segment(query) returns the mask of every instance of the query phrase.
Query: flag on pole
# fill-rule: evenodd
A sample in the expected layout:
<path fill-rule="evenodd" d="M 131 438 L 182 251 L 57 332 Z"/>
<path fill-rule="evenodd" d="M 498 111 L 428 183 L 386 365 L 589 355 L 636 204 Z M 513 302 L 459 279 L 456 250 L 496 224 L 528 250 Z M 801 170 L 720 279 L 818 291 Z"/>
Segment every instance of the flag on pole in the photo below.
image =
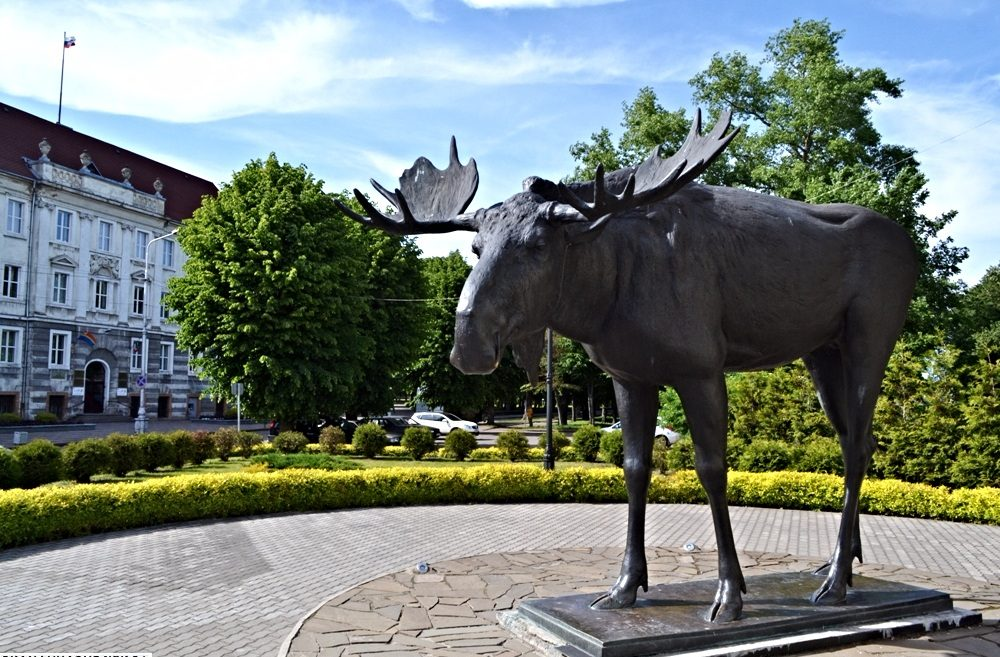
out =
<path fill-rule="evenodd" d="M 77 341 L 91 348 L 93 348 L 96 344 L 96 338 L 92 332 L 88 331 L 83 331 L 77 336 Z"/>
<path fill-rule="evenodd" d="M 67 37 L 64 36 L 64 48 L 68 48 L 72 47 L 76 45 L 76 40 L 75 36 L 71 36 Z"/>

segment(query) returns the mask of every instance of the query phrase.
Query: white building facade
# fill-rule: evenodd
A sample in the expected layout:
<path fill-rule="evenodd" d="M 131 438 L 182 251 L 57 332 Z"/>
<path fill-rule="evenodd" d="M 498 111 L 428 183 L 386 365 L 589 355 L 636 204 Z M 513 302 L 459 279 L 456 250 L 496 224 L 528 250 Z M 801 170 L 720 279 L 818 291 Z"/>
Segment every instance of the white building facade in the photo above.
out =
<path fill-rule="evenodd" d="M 200 399 L 205 386 L 189 368 L 187 354 L 177 348 L 174 325 L 163 302 L 167 281 L 181 272 L 185 256 L 172 232 L 195 210 L 203 195 L 216 193 L 214 184 L 2 104 L 0 107 L 0 413 L 16 413 L 29 420 L 46 411 L 64 419 L 81 415 L 138 415 L 141 386 L 145 388 L 146 414 L 150 417 L 194 417 L 215 412 Z M 143 351 L 144 322 L 147 350 Z"/>

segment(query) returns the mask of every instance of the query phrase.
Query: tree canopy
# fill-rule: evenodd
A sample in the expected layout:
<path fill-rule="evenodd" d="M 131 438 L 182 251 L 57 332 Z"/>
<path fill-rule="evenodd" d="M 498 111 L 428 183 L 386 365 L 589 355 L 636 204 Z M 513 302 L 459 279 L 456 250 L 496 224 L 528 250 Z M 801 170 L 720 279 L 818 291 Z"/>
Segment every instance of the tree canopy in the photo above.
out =
<path fill-rule="evenodd" d="M 407 337 L 398 339 L 385 329 L 389 311 L 375 306 L 370 299 L 384 292 L 406 294 L 416 289 L 407 281 L 417 259 L 414 247 L 395 238 L 365 231 L 341 215 L 333 199 L 304 167 L 279 162 L 273 153 L 265 160 L 253 160 L 224 185 L 216 198 L 208 198 L 182 227 L 178 238 L 188 256 L 183 276 L 170 280 L 168 302 L 179 324 L 178 343 L 192 353 L 192 362 L 219 397 L 228 397 L 231 382 L 244 383 L 243 400 L 250 414 L 290 421 L 337 414 L 352 406 L 384 403 L 384 394 L 358 384 L 368 376 L 371 386 L 382 386 L 386 375 L 372 358 L 386 356 L 405 361 L 406 346 L 416 341 Z M 373 295 L 373 284 L 381 291 Z"/>

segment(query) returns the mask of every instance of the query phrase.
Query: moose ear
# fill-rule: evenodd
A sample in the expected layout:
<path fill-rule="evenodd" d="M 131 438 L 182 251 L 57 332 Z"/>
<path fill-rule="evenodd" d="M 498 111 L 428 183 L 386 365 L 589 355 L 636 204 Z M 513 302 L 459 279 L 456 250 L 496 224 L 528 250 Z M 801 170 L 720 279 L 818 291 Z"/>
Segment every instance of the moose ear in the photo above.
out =
<path fill-rule="evenodd" d="M 592 221 L 571 206 L 567 204 L 553 202 L 549 204 L 547 218 L 550 224 L 563 226 L 568 242 L 572 245 L 579 245 L 588 243 L 600 235 L 613 215 L 611 212 Z"/>

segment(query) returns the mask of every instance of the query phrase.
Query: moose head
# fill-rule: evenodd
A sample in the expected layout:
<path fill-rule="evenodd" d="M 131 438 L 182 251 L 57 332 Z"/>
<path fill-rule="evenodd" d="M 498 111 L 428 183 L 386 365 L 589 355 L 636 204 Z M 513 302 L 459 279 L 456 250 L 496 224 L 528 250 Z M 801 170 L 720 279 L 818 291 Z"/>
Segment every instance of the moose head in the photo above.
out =
<path fill-rule="evenodd" d="M 450 361 L 465 374 L 489 374 L 497 368 L 506 346 L 511 345 L 518 363 L 530 371 L 538 359 L 543 329 L 553 325 L 553 315 L 566 300 L 564 273 L 571 247 L 596 240 L 615 217 L 634 212 L 669 197 L 697 177 L 723 151 L 739 130 L 729 131 L 731 113 L 722 114 L 709 134 L 703 136 L 700 109 L 683 146 L 671 156 L 662 158 L 658 147 L 636 168 L 619 170 L 606 177 L 600 165 L 592 182 L 568 185 L 533 177 L 524 181 L 524 190 L 499 204 L 466 213 L 478 187 L 478 172 L 474 158 L 461 165 L 454 136 L 451 141 L 449 166 L 440 171 L 426 157 L 421 157 L 399 178 L 399 186 L 391 192 L 373 179 L 371 185 L 397 209 L 393 215 L 382 214 L 357 188 L 353 192 L 367 215 L 360 215 L 341 203 L 339 208 L 362 224 L 403 235 L 440 233 L 460 230 L 477 232 L 471 247 L 479 259 L 464 285 L 456 310 L 455 341 Z M 589 203 L 580 196 L 591 196 Z"/>

